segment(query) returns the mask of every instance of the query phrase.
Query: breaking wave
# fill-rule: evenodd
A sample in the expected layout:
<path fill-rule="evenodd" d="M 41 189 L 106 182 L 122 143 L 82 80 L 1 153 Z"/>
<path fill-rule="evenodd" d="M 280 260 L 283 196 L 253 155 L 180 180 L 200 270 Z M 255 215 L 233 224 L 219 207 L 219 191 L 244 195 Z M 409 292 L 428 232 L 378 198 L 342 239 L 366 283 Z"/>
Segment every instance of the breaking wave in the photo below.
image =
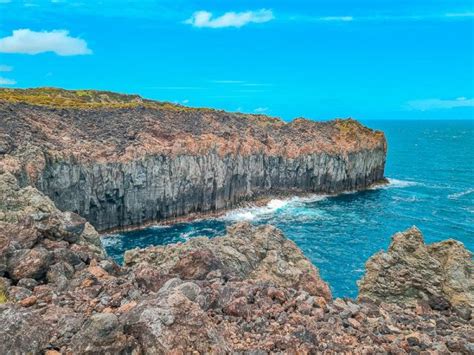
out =
<path fill-rule="evenodd" d="M 422 185 L 421 183 L 414 181 L 407 180 L 403 180 L 392 178 L 387 178 L 387 179 L 389 183 L 385 185 L 382 185 L 374 187 L 374 189 L 381 189 L 400 188 L 404 188 L 409 187 Z"/>
<path fill-rule="evenodd" d="M 309 203 L 319 201 L 327 197 L 323 195 L 309 195 L 311 196 L 299 197 L 294 197 L 286 199 L 271 199 L 266 206 L 258 207 L 250 207 L 238 209 L 229 212 L 220 218 L 222 220 L 231 222 L 240 221 L 253 221 L 261 219 L 270 216 L 276 212 L 282 209 L 301 204 Z"/>

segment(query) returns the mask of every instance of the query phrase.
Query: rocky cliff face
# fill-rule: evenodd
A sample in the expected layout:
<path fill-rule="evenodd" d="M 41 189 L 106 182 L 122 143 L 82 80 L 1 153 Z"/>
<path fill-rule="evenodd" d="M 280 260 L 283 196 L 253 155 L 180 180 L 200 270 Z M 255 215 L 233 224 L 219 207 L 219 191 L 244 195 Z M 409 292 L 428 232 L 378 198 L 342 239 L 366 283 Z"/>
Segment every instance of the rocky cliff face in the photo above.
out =
<path fill-rule="evenodd" d="M 101 92 L 38 89 L 34 90 L 0 90 L 0 166 L 18 176 L 23 185 L 31 184 L 47 194 L 61 210 L 77 212 L 100 230 L 141 224 L 153 220 L 161 220 L 190 214 L 214 211 L 235 206 L 240 202 L 291 191 L 300 192 L 333 193 L 365 188 L 383 179 L 386 150 L 386 143 L 383 134 L 364 127 L 353 120 L 338 120 L 322 123 L 301 119 L 288 123 L 267 116 L 236 114 L 204 109 L 194 109 L 141 99 L 137 97 Z"/>
<path fill-rule="evenodd" d="M 130 251 L 126 257 L 127 266 L 121 267 L 105 257 L 98 243 L 98 234 L 84 219 L 73 213 L 59 211 L 48 197 L 31 187 L 19 187 L 14 175 L 0 171 L 0 354 L 139 354 L 234 353 L 397 353 L 448 353 L 473 354 L 474 322 L 470 309 L 463 307 L 464 303 L 450 302 L 442 309 L 426 301 L 424 295 L 439 288 L 439 278 L 427 278 L 417 284 L 408 281 L 406 291 L 400 294 L 391 277 L 377 277 L 378 298 L 332 299 L 327 285 L 320 278 L 317 270 L 291 241 L 286 240 L 280 231 L 270 226 L 253 227 L 245 223 L 232 226 L 225 237 L 211 239 L 199 238 L 181 244 Z M 457 287 L 466 282 L 465 267 L 472 268 L 472 259 L 466 258 L 467 253 L 460 244 L 450 253 L 452 242 L 441 243 L 430 251 L 443 266 L 442 283 L 455 293 L 443 291 L 459 300 L 472 300 L 472 287 Z M 416 275 L 432 275 L 433 261 L 421 262 L 416 258 L 424 256 L 424 249 L 410 231 L 395 237 L 406 251 L 402 268 L 386 262 L 380 255 L 370 260 L 366 279 L 372 280 L 372 269 L 385 269 L 384 274 L 396 273 L 403 268 Z M 409 302 L 405 302 L 409 288 L 414 290 Z"/>

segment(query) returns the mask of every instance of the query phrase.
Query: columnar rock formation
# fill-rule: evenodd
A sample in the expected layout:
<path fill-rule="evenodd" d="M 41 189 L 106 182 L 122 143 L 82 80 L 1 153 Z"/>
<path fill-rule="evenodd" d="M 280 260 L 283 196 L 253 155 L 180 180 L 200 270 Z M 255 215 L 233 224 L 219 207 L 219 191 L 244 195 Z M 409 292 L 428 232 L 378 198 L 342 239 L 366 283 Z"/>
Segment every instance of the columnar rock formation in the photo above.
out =
<path fill-rule="evenodd" d="M 297 119 L 287 124 L 278 119 L 260 115 L 246 115 L 206 109 L 196 109 L 141 99 L 137 96 L 90 91 L 69 91 L 54 89 L 4 90 L 0 91 L 0 166 L 18 176 L 22 185 L 32 184 L 49 196 L 61 210 L 77 212 L 100 230 L 141 224 L 145 222 L 229 208 L 243 201 L 286 192 L 302 192 L 334 193 L 365 188 L 383 179 L 386 150 L 386 143 L 383 133 L 370 130 L 352 119 L 321 122 Z"/>
<path fill-rule="evenodd" d="M 255 227 L 245 223 L 230 227 L 226 236 L 212 239 L 196 238 L 186 243 L 126 252 L 124 267 L 105 257 L 95 225 L 100 229 L 140 224 L 146 221 L 231 207 L 243 200 L 290 191 L 335 192 L 366 187 L 383 179 L 386 146 L 383 134 L 369 130 L 351 119 L 320 123 L 299 119 L 287 124 L 269 117 L 188 108 L 105 92 L 36 89 L 0 91 L 0 354 L 97 354 L 228 353 L 232 352 L 271 353 L 474 353 L 472 258 L 460 243 L 449 241 L 426 246 L 416 228 L 395 236 L 388 252 L 375 255 L 367 264 L 367 274 L 360 283 L 361 295 L 358 300 L 332 299 L 329 287 L 299 249 L 272 226 Z"/>
<path fill-rule="evenodd" d="M 234 352 L 259 353 L 450 353 L 473 354 L 474 324 L 470 310 L 451 300 L 441 311 L 437 303 L 431 304 L 422 296 L 439 288 L 439 278 L 427 278 L 418 284 L 408 283 L 415 291 L 409 301 L 405 303 L 407 293 L 399 293 L 391 277 L 377 278 L 377 288 L 384 291 L 383 296 L 372 300 L 331 299 L 328 287 L 320 278 L 317 270 L 293 243 L 285 239 L 281 232 L 270 226 L 253 227 L 245 223 L 231 227 L 227 236 L 213 239 L 198 238 L 181 244 L 130 251 L 126 258 L 128 266 L 121 267 L 105 257 L 98 243 L 98 234 L 84 219 L 72 213 L 59 211 L 51 200 L 33 187 L 20 188 L 13 175 L 0 171 L 0 354 L 141 354 L 230 353 Z M 443 264 L 442 283 L 455 290 L 455 300 L 472 300 L 472 288 L 455 286 L 466 281 L 464 273 L 455 272 L 472 266 L 472 261 L 461 245 L 457 245 L 451 254 L 449 242 L 435 248 L 434 254 L 447 256 L 437 259 Z M 395 238 L 411 256 L 404 259 L 403 268 L 418 275 L 432 275 L 431 262 L 420 263 L 412 246 L 424 256 L 424 249 L 410 231 Z M 385 262 L 389 257 L 375 256 L 368 267 L 367 280 L 372 279 L 372 270 L 383 268 L 402 270 Z"/>

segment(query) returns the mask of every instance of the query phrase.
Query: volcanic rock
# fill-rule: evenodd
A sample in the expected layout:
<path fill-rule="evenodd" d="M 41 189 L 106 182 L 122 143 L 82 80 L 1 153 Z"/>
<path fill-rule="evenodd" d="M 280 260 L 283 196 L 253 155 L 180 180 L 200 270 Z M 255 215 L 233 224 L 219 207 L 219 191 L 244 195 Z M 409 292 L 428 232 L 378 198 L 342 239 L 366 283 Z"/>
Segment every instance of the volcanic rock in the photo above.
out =
<path fill-rule="evenodd" d="M 425 244 L 421 233 L 415 226 L 403 232 L 395 234 L 387 252 L 381 252 L 371 257 L 366 264 L 366 273 L 359 283 L 359 298 L 365 298 L 404 305 L 414 305 L 421 300 L 426 301 L 432 308 L 441 310 L 454 306 L 467 309 L 474 309 L 474 266 L 472 260 L 472 254 L 459 242 L 452 239 L 429 245 Z"/>
<path fill-rule="evenodd" d="M 36 187 L 50 197 L 61 210 L 74 212 L 84 217 L 99 230 L 138 225 L 155 220 L 163 220 L 191 214 L 208 213 L 237 206 L 242 202 L 282 194 L 302 192 L 327 193 L 363 189 L 383 180 L 386 151 L 386 143 L 383 133 L 369 129 L 352 119 L 324 122 L 296 119 L 289 123 L 262 115 L 249 115 L 206 109 L 197 109 L 142 99 L 137 96 L 82 90 L 77 91 L 44 88 L 40 89 L 0 89 L 0 167 L 20 178 L 21 186 L 30 185 Z M 64 219 L 64 223 L 73 225 L 62 229 L 70 238 L 81 233 L 82 224 Z"/>
<path fill-rule="evenodd" d="M 326 283 L 322 281 L 317 270 L 293 242 L 285 238 L 281 231 L 270 225 L 255 227 L 248 223 L 238 223 L 228 228 L 226 236 L 211 239 L 205 238 L 194 238 L 186 243 L 155 247 L 139 250 L 130 250 L 125 253 L 124 261 L 126 266 L 136 266 L 151 265 L 163 274 L 173 275 L 184 279 L 199 280 L 210 279 L 217 277 L 226 280 L 253 280 L 271 283 L 278 286 L 304 290 L 312 295 L 324 297 L 328 301 L 331 297 L 331 293 Z"/>

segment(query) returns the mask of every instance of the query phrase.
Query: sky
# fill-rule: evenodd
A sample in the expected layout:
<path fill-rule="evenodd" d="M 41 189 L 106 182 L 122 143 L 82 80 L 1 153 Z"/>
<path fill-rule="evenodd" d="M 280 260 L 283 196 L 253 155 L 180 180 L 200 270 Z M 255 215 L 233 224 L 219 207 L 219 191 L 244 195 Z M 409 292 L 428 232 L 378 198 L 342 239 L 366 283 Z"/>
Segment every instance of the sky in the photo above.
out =
<path fill-rule="evenodd" d="M 71 0 L 0 0 L 0 87 L 20 88 L 49 86 L 70 89 L 96 89 L 138 94 L 147 98 L 174 102 L 189 106 L 214 108 L 250 113 L 263 113 L 288 120 L 299 117 L 323 120 L 338 117 L 352 117 L 363 120 L 378 119 L 474 119 L 474 6 L 472 0 L 291 0 L 255 1 L 233 0 L 146 0 L 142 1 L 112 0 L 97 1 Z"/>

